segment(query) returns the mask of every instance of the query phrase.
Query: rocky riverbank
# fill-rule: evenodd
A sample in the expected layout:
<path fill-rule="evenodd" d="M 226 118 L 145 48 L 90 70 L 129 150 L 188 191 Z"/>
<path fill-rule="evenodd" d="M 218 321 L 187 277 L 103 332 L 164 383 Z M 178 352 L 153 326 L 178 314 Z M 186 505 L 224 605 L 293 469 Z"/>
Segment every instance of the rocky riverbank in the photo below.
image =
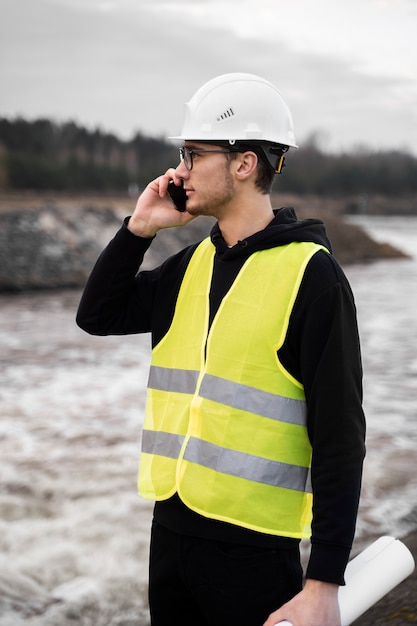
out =
<path fill-rule="evenodd" d="M 72 198 L 37 198 L 28 196 L 0 198 L 0 292 L 79 287 L 84 284 L 98 255 L 120 226 L 122 219 L 132 211 L 134 206 L 134 199 Z M 373 241 L 360 227 L 345 223 L 344 219 L 334 213 L 297 208 L 298 217 L 323 217 L 336 255 L 342 265 L 361 262 L 367 262 L 382 258 L 397 258 L 405 255 L 390 245 Z M 146 258 L 147 267 L 153 266 L 183 246 L 204 237 L 209 231 L 212 224 L 211 219 L 197 219 L 185 229 L 173 229 L 159 233 Z"/>

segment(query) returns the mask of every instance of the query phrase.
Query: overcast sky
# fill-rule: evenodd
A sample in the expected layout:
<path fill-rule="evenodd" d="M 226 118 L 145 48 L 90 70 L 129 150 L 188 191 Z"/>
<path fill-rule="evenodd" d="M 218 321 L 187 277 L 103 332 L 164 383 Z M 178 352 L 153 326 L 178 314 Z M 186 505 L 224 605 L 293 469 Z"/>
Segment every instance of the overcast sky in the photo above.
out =
<path fill-rule="evenodd" d="M 178 133 L 182 124 L 183 105 L 204 82 L 219 74 L 237 71 L 259 74 L 274 83 L 282 93 L 293 113 L 297 141 L 301 146 L 312 133 L 318 133 L 323 148 L 330 150 L 352 150 L 359 145 L 379 149 L 405 149 L 417 155 L 417 0 L 44 0 L 0 0 L 0 116 L 49 117 L 57 121 L 73 120 L 90 128 L 100 127 L 128 140 L 137 130 L 152 136 L 166 136 Z"/>

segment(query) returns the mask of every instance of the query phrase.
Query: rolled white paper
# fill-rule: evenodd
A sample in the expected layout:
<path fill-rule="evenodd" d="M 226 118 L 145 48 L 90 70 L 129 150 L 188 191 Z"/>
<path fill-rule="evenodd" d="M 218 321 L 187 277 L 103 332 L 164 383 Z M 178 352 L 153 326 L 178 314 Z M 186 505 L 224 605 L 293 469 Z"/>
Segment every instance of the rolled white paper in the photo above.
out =
<path fill-rule="evenodd" d="M 342 626 L 348 626 L 356 619 L 366 611 L 413 572 L 415 565 L 412 554 L 402 542 L 392 537 L 384 536 L 377 540 L 348 563 L 345 574 L 346 585 L 339 588 L 338 596 Z M 286 620 L 280 622 L 274 626 L 293 626 Z"/>
<path fill-rule="evenodd" d="M 342 626 L 348 626 L 356 619 L 412 573 L 415 566 L 413 556 L 407 547 L 400 540 L 387 536 L 382 536 L 348 563 L 345 574 L 346 585 L 339 588 L 338 596 L 341 615 Z"/>

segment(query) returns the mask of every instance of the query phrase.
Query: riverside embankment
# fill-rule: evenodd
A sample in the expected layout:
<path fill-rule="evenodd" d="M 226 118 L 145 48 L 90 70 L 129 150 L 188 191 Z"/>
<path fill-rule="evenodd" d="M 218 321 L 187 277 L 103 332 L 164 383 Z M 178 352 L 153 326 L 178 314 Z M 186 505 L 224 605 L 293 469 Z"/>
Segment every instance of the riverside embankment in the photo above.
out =
<path fill-rule="evenodd" d="M 0 291 L 21 291 L 39 289 L 73 288 L 83 286 L 99 253 L 111 238 L 125 216 L 132 213 L 135 202 L 133 198 L 65 198 L 55 195 L 40 197 L 29 195 L 0 196 Z M 343 265 L 385 258 L 398 258 L 402 253 L 389 244 L 376 241 L 358 226 L 348 223 L 335 213 L 317 207 L 309 208 L 309 201 L 304 199 L 296 209 L 299 217 L 323 217 L 334 248 L 334 254 Z M 150 266 L 155 265 L 182 246 L 202 238 L 209 232 L 212 220 L 199 218 L 184 228 L 160 232 L 147 257 L 146 263 Z M 284 200 L 275 206 L 289 205 Z"/>

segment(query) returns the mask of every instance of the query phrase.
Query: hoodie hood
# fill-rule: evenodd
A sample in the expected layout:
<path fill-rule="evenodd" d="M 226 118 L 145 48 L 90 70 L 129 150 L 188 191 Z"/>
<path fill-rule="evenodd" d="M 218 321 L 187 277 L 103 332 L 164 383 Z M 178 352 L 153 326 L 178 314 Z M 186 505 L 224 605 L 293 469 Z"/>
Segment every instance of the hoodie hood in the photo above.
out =
<path fill-rule="evenodd" d="M 331 245 L 326 233 L 325 225 L 321 219 L 313 218 L 298 220 L 293 207 L 284 207 L 274 211 L 274 218 L 264 230 L 255 233 L 230 248 L 226 244 L 218 224 L 214 225 L 211 231 L 211 239 L 216 248 L 217 255 L 222 257 L 222 261 L 242 256 L 247 256 L 257 251 L 288 244 L 292 242 L 312 242 L 324 246 L 331 252 Z"/>

